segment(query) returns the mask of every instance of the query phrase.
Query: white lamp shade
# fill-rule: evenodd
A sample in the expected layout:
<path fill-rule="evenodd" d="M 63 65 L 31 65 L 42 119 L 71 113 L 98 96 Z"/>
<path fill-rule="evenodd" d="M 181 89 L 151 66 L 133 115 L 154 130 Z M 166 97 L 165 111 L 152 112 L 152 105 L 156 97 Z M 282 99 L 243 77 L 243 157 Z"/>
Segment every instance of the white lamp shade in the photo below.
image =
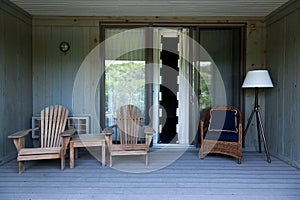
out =
<path fill-rule="evenodd" d="M 242 88 L 268 88 L 273 87 L 273 84 L 268 71 L 266 70 L 251 70 L 253 71 L 248 71 L 245 78 L 244 82 L 242 86 Z"/>

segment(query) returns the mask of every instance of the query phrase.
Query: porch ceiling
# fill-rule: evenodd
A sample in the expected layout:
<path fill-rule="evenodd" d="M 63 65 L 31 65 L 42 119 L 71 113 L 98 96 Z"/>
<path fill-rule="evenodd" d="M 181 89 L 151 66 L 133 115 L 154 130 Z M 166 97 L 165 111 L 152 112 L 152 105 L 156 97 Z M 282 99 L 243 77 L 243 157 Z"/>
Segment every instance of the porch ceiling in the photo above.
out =
<path fill-rule="evenodd" d="M 37 16 L 35 15 L 41 16 L 45 15 L 54 16 L 220 16 L 256 16 L 261 17 L 266 16 L 279 7 L 289 1 L 287 0 L 166 0 L 89 0 L 14 0 L 9 0 L 32 15 Z"/>

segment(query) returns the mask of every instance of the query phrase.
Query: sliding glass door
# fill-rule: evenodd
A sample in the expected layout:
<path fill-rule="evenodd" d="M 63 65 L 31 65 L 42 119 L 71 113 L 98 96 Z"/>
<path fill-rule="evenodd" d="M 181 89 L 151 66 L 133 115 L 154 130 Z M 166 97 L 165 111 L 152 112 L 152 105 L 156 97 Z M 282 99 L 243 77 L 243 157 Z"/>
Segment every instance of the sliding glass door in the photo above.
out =
<path fill-rule="evenodd" d="M 199 59 L 194 69 L 198 69 L 197 70 L 194 76 L 194 87 L 198 94 L 200 115 L 200 119 L 204 110 L 208 107 L 214 105 L 227 105 L 234 106 L 242 110 L 241 107 L 241 96 L 240 91 L 243 63 L 242 59 L 243 57 L 242 49 L 243 45 L 243 30 L 240 26 L 239 28 L 199 28 L 198 33 L 198 38 L 200 45 L 200 49 L 198 55 Z M 198 136 L 195 142 L 196 146 L 200 144 L 199 133 L 198 131 Z"/>
<path fill-rule="evenodd" d="M 105 44 L 104 57 L 105 71 L 104 79 L 105 88 L 104 86 L 105 95 L 104 93 L 105 111 L 105 127 L 112 125 L 114 122 L 115 111 L 123 105 L 131 104 L 140 107 L 143 116 L 145 112 L 145 67 L 146 63 L 145 56 L 145 49 L 139 49 L 145 46 L 146 37 L 144 29 L 110 28 L 105 28 Z"/>
<path fill-rule="evenodd" d="M 100 107 L 106 109 L 100 109 L 100 117 L 101 127 L 106 127 L 113 124 L 113 119 L 116 109 L 125 104 L 132 104 L 137 106 L 141 109 L 146 123 L 154 127 L 156 134 L 153 141 L 154 145 L 165 144 L 187 145 L 198 144 L 197 132 L 202 111 L 212 105 L 231 105 L 241 107 L 240 87 L 242 64 L 242 28 L 204 28 L 196 26 L 188 27 L 163 27 L 159 26 L 143 28 L 123 27 L 114 25 L 101 27 L 101 38 L 105 45 L 100 56 L 105 69 L 104 77 L 101 82 L 100 90 Z"/>
<path fill-rule="evenodd" d="M 241 82 L 240 84 L 241 68 L 241 29 L 237 28 L 232 28 L 228 29 L 200 29 L 200 43 L 209 56 L 200 55 L 200 74 L 203 79 L 199 83 L 202 89 L 200 99 L 200 108 L 203 109 L 211 105 L 224 104 L 239 107 L 240 105 L 240 90 Z"/>

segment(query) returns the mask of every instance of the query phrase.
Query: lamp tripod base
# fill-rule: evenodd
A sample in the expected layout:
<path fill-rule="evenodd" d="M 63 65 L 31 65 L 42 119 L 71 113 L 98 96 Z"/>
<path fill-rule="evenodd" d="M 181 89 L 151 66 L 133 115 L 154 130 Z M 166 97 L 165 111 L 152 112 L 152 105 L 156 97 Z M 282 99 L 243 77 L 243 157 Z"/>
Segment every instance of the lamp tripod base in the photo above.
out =
<path fill-rule="evenodd" d="M 256 117 L 256 120 L 258 136 L 259 152 L 259 153 L 263 152 L 261 150 L 261 140 L 262 138 L 263 142 L 267 158 L 268 163 L 271 163 L 270 155 L 267 144 L 266 140 L 262 123 L 261 116 L 259 109 L 258 102 L 258 90 L 259 89 L 255 88 L 255 102 L 254 109 L 253 109 L 248 121 L 246 127 L 244 131 L 244 140 L 251 122 L 254 115 L 255 113 Z"/>

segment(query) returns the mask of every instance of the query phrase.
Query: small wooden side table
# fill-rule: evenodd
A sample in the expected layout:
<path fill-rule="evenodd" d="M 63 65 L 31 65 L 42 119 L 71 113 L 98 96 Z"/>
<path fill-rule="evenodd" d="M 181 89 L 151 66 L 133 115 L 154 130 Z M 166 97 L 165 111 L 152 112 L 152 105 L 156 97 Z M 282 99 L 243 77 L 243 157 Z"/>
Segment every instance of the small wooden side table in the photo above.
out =
<path fill-rule="evenodd" d="M 70 142 L 70 168 L 74 168 L 74 149 L 81 147 L 94 147 L 101 146 L 102 148 L 102 165 L 104 168 L 105 164 L 105 138 L 104 134 L 77 134 L 79 135 L 75 135 Z"/>

